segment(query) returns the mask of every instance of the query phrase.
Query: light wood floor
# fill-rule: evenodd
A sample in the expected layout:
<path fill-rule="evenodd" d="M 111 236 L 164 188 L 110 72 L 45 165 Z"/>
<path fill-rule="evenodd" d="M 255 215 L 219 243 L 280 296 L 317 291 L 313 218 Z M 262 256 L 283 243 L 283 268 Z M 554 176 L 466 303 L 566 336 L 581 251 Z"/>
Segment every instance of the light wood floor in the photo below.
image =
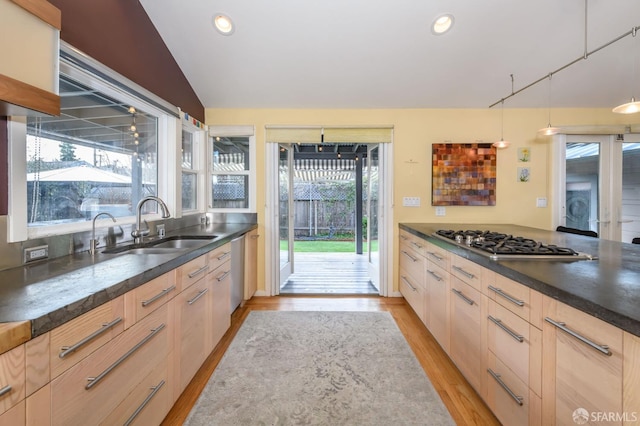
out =
<path fill-rule="evenodd" d="M 287 281 L 280 290 L 280 294 L 292 295 L 307 294 L 331 295 L 342 294 L 379 294 L 378 290 L 372 284 L 369 276 L 367 254 L 345 253 L 317 253 L 295 252 L 294 257 L 294 273 L 290 275 Z"/>
<path fill-rule="evenodd" d="M 165 419 L 162 425 L 181 425 L 184 421 L 233 338 L 250 311 L 254 310 L 317 311 L 389 311 L 392 315 L 453 418 L 457 425 L 498 425 L 500 424 L 480 398 L 462 376 L 403 298 L 385 298 L 377 296 L 329 296 L 323 297 L 313 296 L 280 296 L 278 297 L 255 297 L 234 312 L 232 316 L 231 327 L 183 393 Z"/>

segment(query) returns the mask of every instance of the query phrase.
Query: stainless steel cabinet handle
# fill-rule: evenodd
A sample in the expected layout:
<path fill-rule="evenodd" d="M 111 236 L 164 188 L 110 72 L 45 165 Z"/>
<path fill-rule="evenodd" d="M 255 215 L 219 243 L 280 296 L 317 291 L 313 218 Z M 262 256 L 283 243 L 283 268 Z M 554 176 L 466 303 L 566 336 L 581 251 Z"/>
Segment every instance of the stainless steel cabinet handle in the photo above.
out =
<path fill-rule="evenodd" d="M 129 426 L 139 414 L 153 398 L 160 389 L 166 382 L 162 379 L 157 385 L 150 388 L 151 390 L 150 394 L 148 395 L 142 403 L 127 420 L 124 424 L 124 426 Z"/>
<path fill-rule="evenodd" d="M 438 275 L 434 272 L 430 270 L 427 269 L 427 272 L 432 276 L 438 281 L 443 281 L 443 278 Z"/>
<path fill-rule="evenodd" d="M 519 406 L 523 406 L 523 400 L 524 398 L 515 394 L 502 380 L 500 375 L 494 372 L 490 369 L 486 369 L 489 373 L 496 381 L 509 395 Z"/>
<path fill-rule="evenodd" d="M 422 249 L 423 246 L 413 241 L 411 241 L 411 244 L 417 248 L 420 249 Z"/>
<path fill-rule="evenodd" d="M 477 277 L 473 274 L 466 271 L 462 268 L 455 265 L 453 265 L 452 268 L 466 276 L 471 279 L 475 278 Z"/>
<path fill-rule="evenodd" d="M 221 255 L 218 258 L 217 256 L 217 260 L 221 260 L 230 255 L 231 253 L 232 252 L 229 251 L 225 252 Z"/>
<path fill-rule="evenodd" d="M 147 300 L 142 301 L 141 304 L 144 308 L 145 307 L 153 303 L 167 294 L 172 291 L 176 289 L 176 285 L 173 285 L 168 288 L 162 290 L 161 292 Z"/>
<path fill-rule="evenodd" d="M 600 345 L 594 342 L 572 330 L 566 327 L 566 323 L 562 322 L 558 322 L 548 317 L 545 317 L 545 320 L 561 330 L 572 336 L 596 350 L 605 355 L 610 356 L 612 355 L 608 345 Z"/>
<path fill-rule="evenodd" d="M 191 305 L 194 303 L 199 299 L 205 294 L 207 293 L 209 289 L 208 288 L 204 288 L 206 289 L 201 290 L 198 294 L 191 299 L 187 301 L 188 306 L 189 305 Z"/>
<path fill-rule="evenodd" d="M 467 297 L 460 291 L 454 288 L 452 288 L 451 291 L 453 292 L 461 298 L 467 303 L 472 306 L 475 302 L 471 299 Z"/>
<path fill-rule="evenodd" d="M 217 281 L 219 282 L 225 279 L 231 272 L 230 270 L 229 270 L 220 275 L 221 276 L 216 277 Z"/>
<path fill-rule="evenodd" d="M 411 284 L 405 276 L 401 276 L 401 278 L 414 292 L 418 290 L 412 285 Z"/>
<path fill-rule="evenodd" d="M 59 354 L 59 358 L 63 358 L 72 353 L 102 334 L 106 332 L 116 325 L 122 321 L 122 317 L 119 317 L 108 323 L 103 324 L 101 328 L 97 330 L 88 336 L 87 336 L 78 342 L 70 346 L 62 346 Z"/>
<path fill-rule="evenodd" d="M 489 315 L 488 318 L 490 320 L 500 328 L 516 340 L 521 343 L 525 340 L 523 336 L 518 334 L 505 325 L 504 325 L 500 319 L 497 319 Z"/>
<path fill-rule="evenodd" d="M 438 255 L 437 253 L 433 252 L 428 252 L 428 254 L 437 260 L 440 261 L 444 260 L 444 258 L 443 257 Z"/>
<path fill-rule="evenodd" d="M 412 262 L 417 262 L 418 260 L 418 259 L 412 256 L 408 253 L 406 251 L 402 251 L 403 254 L 410 258 Z"/>
<path fill-rule="evenodd" d="M 4 396 L 5 395 L 10 393 L 12 389 L 11 385 L 8 385 L 0 389 L 0 397 Z"/>
<path fill-rule="evenodd" d="M 499 288 L 494 287 L 492 286 L 488 286 L 488 289 L 494 292 L 502 297 L 518 306 L 524 306 L 525 302 L 521 300 L 515 298 L 504 292 Z"/>
<path fill-rule="evenodd" d="M 260 235 L 258 234 L 254 235 L 251 236 L 252 239 L 256 239 L 259 238 Z"/>
<path fill-rule="evenodd" d="M 139 342 L 106 369 L 96 377 L 92 377 L 86 378 L 89 382 L 85 387 L 86 391 L 90 389 L 97 384 L 129 357 L 132 355 L 162 330 L 167 326 L 163 323 L 156 328 L 151 330 L 151 333 L 146 336 Z"/>
<path fill-rule="evenodd" d="M 188 278 L 192 278 L 207 270 L 209 267 L 210 266 L 206 265 L 197 270 L 188 274 Z"/>

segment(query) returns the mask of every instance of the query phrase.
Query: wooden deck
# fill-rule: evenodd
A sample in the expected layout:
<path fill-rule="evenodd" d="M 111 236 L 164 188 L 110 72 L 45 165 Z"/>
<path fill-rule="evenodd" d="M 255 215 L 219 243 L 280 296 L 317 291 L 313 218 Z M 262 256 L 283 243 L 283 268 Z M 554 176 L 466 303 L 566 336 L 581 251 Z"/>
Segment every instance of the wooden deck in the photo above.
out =
<path fill-rule="evenodd" d="M 378 290 L 372 285 L 368 272 L 367 254 L 360 255 L 353 253 L 294 253 L 294 272 L 280 289 L 281 294 L 365 294 L 379 294 Z"/>

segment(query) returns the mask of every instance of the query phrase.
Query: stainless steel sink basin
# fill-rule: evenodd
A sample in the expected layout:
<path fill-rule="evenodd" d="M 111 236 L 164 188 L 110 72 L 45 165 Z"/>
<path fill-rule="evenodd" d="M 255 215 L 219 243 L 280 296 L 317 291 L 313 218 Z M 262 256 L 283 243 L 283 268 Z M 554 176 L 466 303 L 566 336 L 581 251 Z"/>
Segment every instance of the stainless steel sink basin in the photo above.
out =
<path fill-rule="evenodd" d="M 186 236 L 173 236 L 140 244 L 133 244 L 104 250 L 103 253 L 110 254 L 163 254 L 180 253 L 198 247 L 204 246 L 217 237 L 216 235 L 188 235 Z"/>

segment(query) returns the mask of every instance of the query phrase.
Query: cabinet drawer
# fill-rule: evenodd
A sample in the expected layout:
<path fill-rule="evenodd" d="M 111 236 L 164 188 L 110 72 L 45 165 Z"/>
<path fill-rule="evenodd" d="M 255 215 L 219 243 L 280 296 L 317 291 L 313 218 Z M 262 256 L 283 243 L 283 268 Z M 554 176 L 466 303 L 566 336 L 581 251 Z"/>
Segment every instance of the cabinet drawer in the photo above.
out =
<path fill-rule="evenodd" d="M 160 276 L 133 290 L 128 292 L 124 296 L 127 315 L 127 326 L 130 326 L 139 321 L 172 298 L 177 294 L 177 287 L 175 275 L 175 270 Z"/>
<path fill-rule="evenodd" d="M 208 254 L 204 255 L 192 260 L 178 268 L 176 272 L 177 276 L 176 277 L 177 291 L 179 292 L 187 288 L 191 285 L 205 276 L 209 268 L 207 261 Z"/>
<path fill-rule="evenodd" d="M 426 309 L 425 290 L 422 285 L 417 284 L 414 280 L 404 269 L 400 269 L 399 289 L 403 296 L 421 320 L 422 322 L 426 324 Z"/>
<path fill-rule="evenodd" d="M 399 263 L 400 269 L 404 269 L 406 274 L 413 278 L 412 282 L 422 286 L 424 285 L 426 266 L 426 260 L 420 253 L 414 250 L 406 244 L 400 244 Z"/>
<path fill-rule="evenodd" d="M 530 353 L 537 350 L 538 354 L 533 354 L 534 359 L 538 359 L 541 355 L 540 341 L 540 331 L 534 328 L 526 321 L 492 300 L 489 303 L 487 327 L 487 337 L 488 349 L 510 369 L 514 372 L 519 379 L 529 386 L 530 363 Z M 538 334 L 532 338 L 531 333 Z"/>
<path fill-rule="evenodd" d="M 450 267 L 450 259 L 451 255 L 448 251 L 434 244 L 427 242 L 425 251 L 427 259 L 431 262 L 437 265 L 446 271 L 449 271 Z"/>
<path fill-rule="evenodd" d="M 537 324 L 537 321 L 532 316 L 532 312 L 540 312 L 541 308 L 539 305 L 541 299 L 531 295 L 532 290 L 527 287 L 499 274 L 495 274 L 493 280 L 488 280 L 484 282 L 485 288 L 484 292 L 491 299 L 527 321 Z"/>
<path fill-rule="evenodd" d="M 88 312 L 50 331 L 50 357 L 51 377 L 55 378 L 119 334 L 124 330 L 124 295 L 95 308 Z"/>
<path fill-rule="evenodd" d="M 227 261 L 231 259 L 231 247 L 230 242 L 211 251 L 207 254 L 208 260 L 209 270 L 214 270 L 222 264 Z"/>
<path fill-rule="evenodd" d="M 487 403 L 500 422 L 505 425 L 523 425 L 536 424 L 540 416 L 540 398 L 530 391 L 525 383 L 523 382 L 493 354 L 489 353 L 487 363 Z"/>
<path fill-rule="evenodd" d="M 169 377 L 169 371 L 168 361 L 164 360 L 134 388 L 130 395 L 106 418 L 103 424 L 108 425 L 118 425 L 122 424 L 135 425 L 160 425 L 168 412 L 172 406 L 171 383 Z"/>
<path fill-rule="evenodd" d="M 133 389 L 160 363 L 168 357 L 171 330 L 168 305 L 165 304 L 133 326 L 122 333 L 52 381 L 51 386 L 52 416 L 52 425 L 99 424 L 130 395 Z"/>
<path fill-rule="evenodd" d="M 404 244 L 410 247 L 424 257 L 426 254 L 426 248 L 427 242 L 423 239 L 404 230 L 400 230 L 399 236 L 400 238 L 400 244 Z"/>
<path fill-rule="evenodd" d="M 482 277 L 483 267 L 459 256 L 455 255 L 451 255 L 451 263 L 450 270 L 451 274 L 468 284 L 478 291 L 482 291 L 481 283 Z"/>
<path fill-rule="evenodd" d="M 21 345 L 13 349 L 0 355 L 0 414 L 4 413 L 25 399 L 26 392 L 25 377 L 25 346 Z"/>

